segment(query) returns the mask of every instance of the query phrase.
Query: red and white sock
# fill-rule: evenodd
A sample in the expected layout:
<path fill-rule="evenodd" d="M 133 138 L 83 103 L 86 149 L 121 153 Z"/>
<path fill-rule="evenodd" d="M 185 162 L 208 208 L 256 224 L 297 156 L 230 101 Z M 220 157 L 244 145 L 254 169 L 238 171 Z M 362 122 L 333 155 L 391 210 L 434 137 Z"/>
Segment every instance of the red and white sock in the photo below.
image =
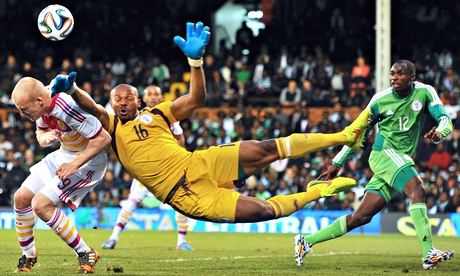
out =
<path fill-rule="evenodd" d="M 126 201 L 126 202 L 121 209 L 119 214 L 111 236 L 109 239 L 118 240 L 121 232 L 132 217 L 133 216 L 133 212 L 136 208 L 138 205 L 140 203 L 134 200 L 130 199 Z"/>
<path fill-rule="evenodd" d="M 178 212 L 177 211 L 175 216 L 178 227 L 178 232 L 177 245 L 179 245 L 185 242 L 186 242 L 186 237 L 189 225 L 188 222 L 188 218 Z"/>
<path fill-rule="evenodd" d="M 14 208 L 15 217 L 16 223 L 16 234 L 18 238 L 19 243 L 24 255 L 29 258 L 36 257 L 36 252 L 33 227 L 34 229 L 35 221 L 36 217 L 31 206 L 23 209 L 18 209 Z"/>
<path fill-rule="evenodd" d="M 91 250 L 89 247 L 81 237 L 73 224 L 69 219 L 60 209 L 56 208 L 54 213 L 51 219 L 47 222 L 46 222 L 49 227 L 54 230 L 55 233 L 65 242 L 78 253 L 90 252 Z"/>

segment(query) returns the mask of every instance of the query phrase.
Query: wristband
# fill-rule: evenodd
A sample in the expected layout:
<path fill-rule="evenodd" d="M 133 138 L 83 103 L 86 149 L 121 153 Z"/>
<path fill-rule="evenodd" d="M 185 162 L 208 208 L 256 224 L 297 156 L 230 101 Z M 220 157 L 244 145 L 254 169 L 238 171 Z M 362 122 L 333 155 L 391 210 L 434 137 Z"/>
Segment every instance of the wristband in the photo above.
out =
<path fill-rule="evenodd" d="M 203 64 L 203 58 L 195 59 L 187 58 L 188 60 L 189 65 L 192 67 L 201 67 Z"/>
<path fill-rule="evenodd" d="M 67 91 L 65 91 L 66 94 L 71 95 L 76 91 L 76 85 L 74 81 L 73 84 Z"/>

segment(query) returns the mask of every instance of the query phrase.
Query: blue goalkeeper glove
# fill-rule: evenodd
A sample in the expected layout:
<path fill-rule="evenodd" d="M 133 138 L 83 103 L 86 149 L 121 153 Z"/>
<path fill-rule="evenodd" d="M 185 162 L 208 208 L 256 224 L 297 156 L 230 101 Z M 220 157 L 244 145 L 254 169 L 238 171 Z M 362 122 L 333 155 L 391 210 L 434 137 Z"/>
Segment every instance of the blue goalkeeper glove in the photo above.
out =
<path fill-rule="evenodd" d="M 202 22 L 195 23 L 188 22 L 186 25 L 186 40 L 180 36 L 174 36 L 174 42 L 182 51 L 188 58 L 195 60 L 202 58 L 205 48 L 209 41 L 210 34 L 210 30 L 208 26 L 204 26 Z"/>
<path fill-rule="evenodd" d="M 77 74 L 75 71 L 71 71 L 69 75 L 64 75 L 60 74 L 55 77 L 51 82 L 51 95 L 52 97 L 59 93 L 63 92 L 70 95 L 74 93 L 75 91 L 75 81 Z"/>

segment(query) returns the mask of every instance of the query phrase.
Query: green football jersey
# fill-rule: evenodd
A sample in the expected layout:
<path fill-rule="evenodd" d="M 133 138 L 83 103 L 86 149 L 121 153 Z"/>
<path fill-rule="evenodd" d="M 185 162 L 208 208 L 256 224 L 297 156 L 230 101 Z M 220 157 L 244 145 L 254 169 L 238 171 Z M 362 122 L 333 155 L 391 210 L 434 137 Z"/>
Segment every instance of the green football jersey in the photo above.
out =
<path fill-rule="evenodd" d="M 377 130 L 373 146 L 373 150 L 393 149 L 402 153 L 412 156 L 416 150 L 426 116 L 429 114 L 438 122 L 438 130 L 443 138 L 452 131 L 452 124 L 437 93 L 433 87 L 419 82 L 414 82 L 414 87 L 411 94 L 404 98 L 400 97 L 391 87 L 374 95 L 366 108 L 370 111 L 370 116 L 368 128 L 369 130 L 376 124 Z M 351 149 L 345 146 L 342 150 L 333 160 L 333 164 L 340 166 L 347 160 L 349 156 L 353 153 Z"/>

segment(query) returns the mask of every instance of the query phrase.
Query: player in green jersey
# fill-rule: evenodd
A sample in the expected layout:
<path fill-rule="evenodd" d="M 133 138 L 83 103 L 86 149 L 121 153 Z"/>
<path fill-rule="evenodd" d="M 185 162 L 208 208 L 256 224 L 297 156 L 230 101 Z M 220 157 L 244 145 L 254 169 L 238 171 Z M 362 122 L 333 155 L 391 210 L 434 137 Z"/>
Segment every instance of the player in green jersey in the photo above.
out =
<path fill-rule="evenodd" d="M 395 192 L 404 193 L 411 201 L 409 212 L 414 224 L 418 239 L 422 247 L 423 269 L 433 269 L 439 264 L 453 257 L 454 251 L 443 251 L 433 248 L 431 231 L 425 203 L 425 192 L 422 181 L 415 168 L 415 164 L 411 157 L 415 152 L 426 116 L 430 114 L 437 122 L 437 126 L 424 135 L 434 143 L 440 143 L 452 130 L 452 124 L 435 90 L 432 86 L 415 81 L 415 67 L 413 63 L 407 60 L 400 60 L 393 64 L 390 73 L 391 87 L 374 95 L 367 106 L 359 115 L 368 117 L 368 130 L 377 124 L 378 128 L 369 161 L 370 167 L 375 174 L 366 186 L 366 192 L 361 204 L 353 214 L 341 217 L 336 220 L 329 226 L 309 236 L 297 235 L 295 239 L 295 258 L 298 266 L 303 265 L 303 258 L 310 251 L 313 245 L 341 236 L 350 231 L 371 221 L 372 217 L 383 209 L 390 200 Z M 318 177 L 330 179 L 336 176 L 340 168 L 353 153 L 354 151 L 345 145 L 340 152 L 334 157 L 332 165 Z"/>

